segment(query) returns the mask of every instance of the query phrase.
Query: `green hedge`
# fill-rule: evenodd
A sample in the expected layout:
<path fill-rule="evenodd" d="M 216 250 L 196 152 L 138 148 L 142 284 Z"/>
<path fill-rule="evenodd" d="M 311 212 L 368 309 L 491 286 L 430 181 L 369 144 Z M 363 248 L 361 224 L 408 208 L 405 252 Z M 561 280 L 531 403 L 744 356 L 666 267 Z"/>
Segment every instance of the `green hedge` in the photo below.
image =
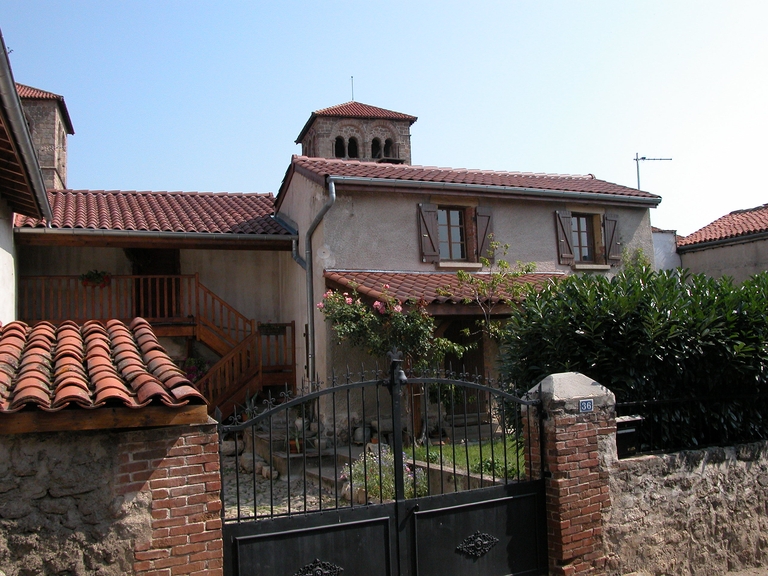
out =
<path fill-rule="evenodd" d="M 652 448 L 673 448 L 768 438 L 768 402 L 755 396 L 768 391 L 768 321 L 765 314 L 768 301 L 768 273 L 758 274 L 737 287 L 730 279 L 714 279 L 679 271 L 656 272 L 639 265 L 609 278 L 601 276 L 572 276 L 528 294 L 506 325 L 502 349 L 502 370 L 518 391 L 528 389 L 550 373 L 578 370 L 614 391 L 618 402 L 691 400 L 683 403 L 661 403 L 642 411 L 648 423 L 657 427 L 653 433 L 662 443 Z"/>

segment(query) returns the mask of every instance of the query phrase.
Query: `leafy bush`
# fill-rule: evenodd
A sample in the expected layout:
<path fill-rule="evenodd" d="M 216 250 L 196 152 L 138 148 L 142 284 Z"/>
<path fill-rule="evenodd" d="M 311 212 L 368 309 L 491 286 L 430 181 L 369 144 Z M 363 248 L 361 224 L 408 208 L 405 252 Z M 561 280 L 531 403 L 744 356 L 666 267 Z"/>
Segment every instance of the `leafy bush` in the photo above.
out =
<path fill-rule="evenodd" d="M 653 401 L 662 402 L 644 416 L 660 426 L 665 445 L 692 445 L 768 437 L 768 429 L 761 413 L 766 402 L 737 400 L 733 397 L 752 396 L 768 390 L 768 321 L 765 316 L 768 299 L 768 274 L 758 274 L 737 287 L 730 279 L 714 279 L 679 271 L 652 272 L 646 265 L 633 266 L 610 279 L 602 276 L 572 276 L 537 291 L 529 291 L 524 302 L 513 313 L 505 328 L 502 351 L 503 370 L 518 391 L 529 389 L 550 373 L 576 370 L 598 381 L 616 394 L 617 402 Z M 685 403 L 665 402 L 678 399 L 693 400 Z"/>

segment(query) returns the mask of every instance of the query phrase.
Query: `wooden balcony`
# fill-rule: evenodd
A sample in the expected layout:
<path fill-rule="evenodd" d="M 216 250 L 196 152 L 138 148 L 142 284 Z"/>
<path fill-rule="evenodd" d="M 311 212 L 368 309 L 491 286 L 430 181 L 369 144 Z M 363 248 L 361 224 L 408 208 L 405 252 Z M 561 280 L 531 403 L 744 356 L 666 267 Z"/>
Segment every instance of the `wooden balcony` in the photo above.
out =
<path fill-rule="evenodd" d="M 97 285 L 87 282 L 76 276 L 25 276 L 20 278 L 18 318 L 30 324 L 45 320 L 57 325 L 65 320 L 73 320 L 80 323 L 86 320 L 105 320 L 113 318 L 128 321 L 138 316 L 148 320 L 159 335 L 176 336 L 196 336 L 200 328 L 212 330 L 231 348 L 255 332 L 255 321 L 248 319 L 200 283 L 197 275 L 110 276 L 107 281 Z"/>
<path fill-rule="evenodd" d="M 259 324 L 243 315 L 202 284 L 197 275 L 126 275 L 112 277 L 98 285 L 86 282 L 77 276 L 26 276 L 19 279 L 18 318 L 30 325 L 44 320 L 57 325 L 66 320 L 77 321 L 118 319 L 127 322 L 138 316 L 149 320 L 157 336 L 177 336 L 194 337 L 223 357 L 197 385 L 209 401 L 209 410 L 221 405 L 226 413 L 243 400 L 248 390 L 253 393 L 270 386 L 286 386 L 295 391 L 295 324 Z"/>

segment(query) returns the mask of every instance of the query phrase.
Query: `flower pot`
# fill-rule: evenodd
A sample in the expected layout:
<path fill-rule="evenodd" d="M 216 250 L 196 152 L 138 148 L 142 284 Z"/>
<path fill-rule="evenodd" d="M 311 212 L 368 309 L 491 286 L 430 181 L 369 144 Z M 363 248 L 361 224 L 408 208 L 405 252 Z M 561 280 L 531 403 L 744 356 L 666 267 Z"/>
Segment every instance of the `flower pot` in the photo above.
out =
<path fill-rule="evenodd" d="M 290 440 L 289 444 L 290 446 L 290 453 L 301 453 L 302 451 L 302 441 L 300 440 Z"/>

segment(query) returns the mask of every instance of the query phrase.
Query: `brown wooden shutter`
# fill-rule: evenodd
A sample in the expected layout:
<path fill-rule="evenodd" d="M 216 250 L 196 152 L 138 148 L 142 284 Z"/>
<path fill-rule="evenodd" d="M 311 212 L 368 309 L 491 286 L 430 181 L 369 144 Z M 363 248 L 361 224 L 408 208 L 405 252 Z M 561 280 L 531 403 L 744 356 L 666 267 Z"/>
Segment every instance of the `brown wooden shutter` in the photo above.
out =
<path fill-rule="evenodd" d="M 480 257 L 488 257 L 491 262 L 494 258 L 489 256 L 488 252 L 492 238 L 493 229 L 492 226 L 492 212 L 490 207 L 478 206 L 475 211 L 476 225 L 476 241 L 478 262 Z"/>
<path fill-rule="evenodd" d="M 569 265 L 574 263 L 574 257 L 572 243 L 572 216 L 570 211 L 555 211 L 555 218 L 557 241 L 558 259 L 559 263 Z"/>
<path fill-rule="evenodd" d="M 606 250 L 607 263 L 611 265 L 617 265 L 621 262 L 622 248 L 619 238 L 618 223 L 618 214 L 605 214 L 604 221 L 604 227 Z"/>
<path fill-rule="evenodd" d="M 419 214 L 418 212 L 421 255 L 422 262 L 439 262 L 440 258 L 439 251 L 437 217 L 437 206 L 433 204 L 419 203 Z"/>

